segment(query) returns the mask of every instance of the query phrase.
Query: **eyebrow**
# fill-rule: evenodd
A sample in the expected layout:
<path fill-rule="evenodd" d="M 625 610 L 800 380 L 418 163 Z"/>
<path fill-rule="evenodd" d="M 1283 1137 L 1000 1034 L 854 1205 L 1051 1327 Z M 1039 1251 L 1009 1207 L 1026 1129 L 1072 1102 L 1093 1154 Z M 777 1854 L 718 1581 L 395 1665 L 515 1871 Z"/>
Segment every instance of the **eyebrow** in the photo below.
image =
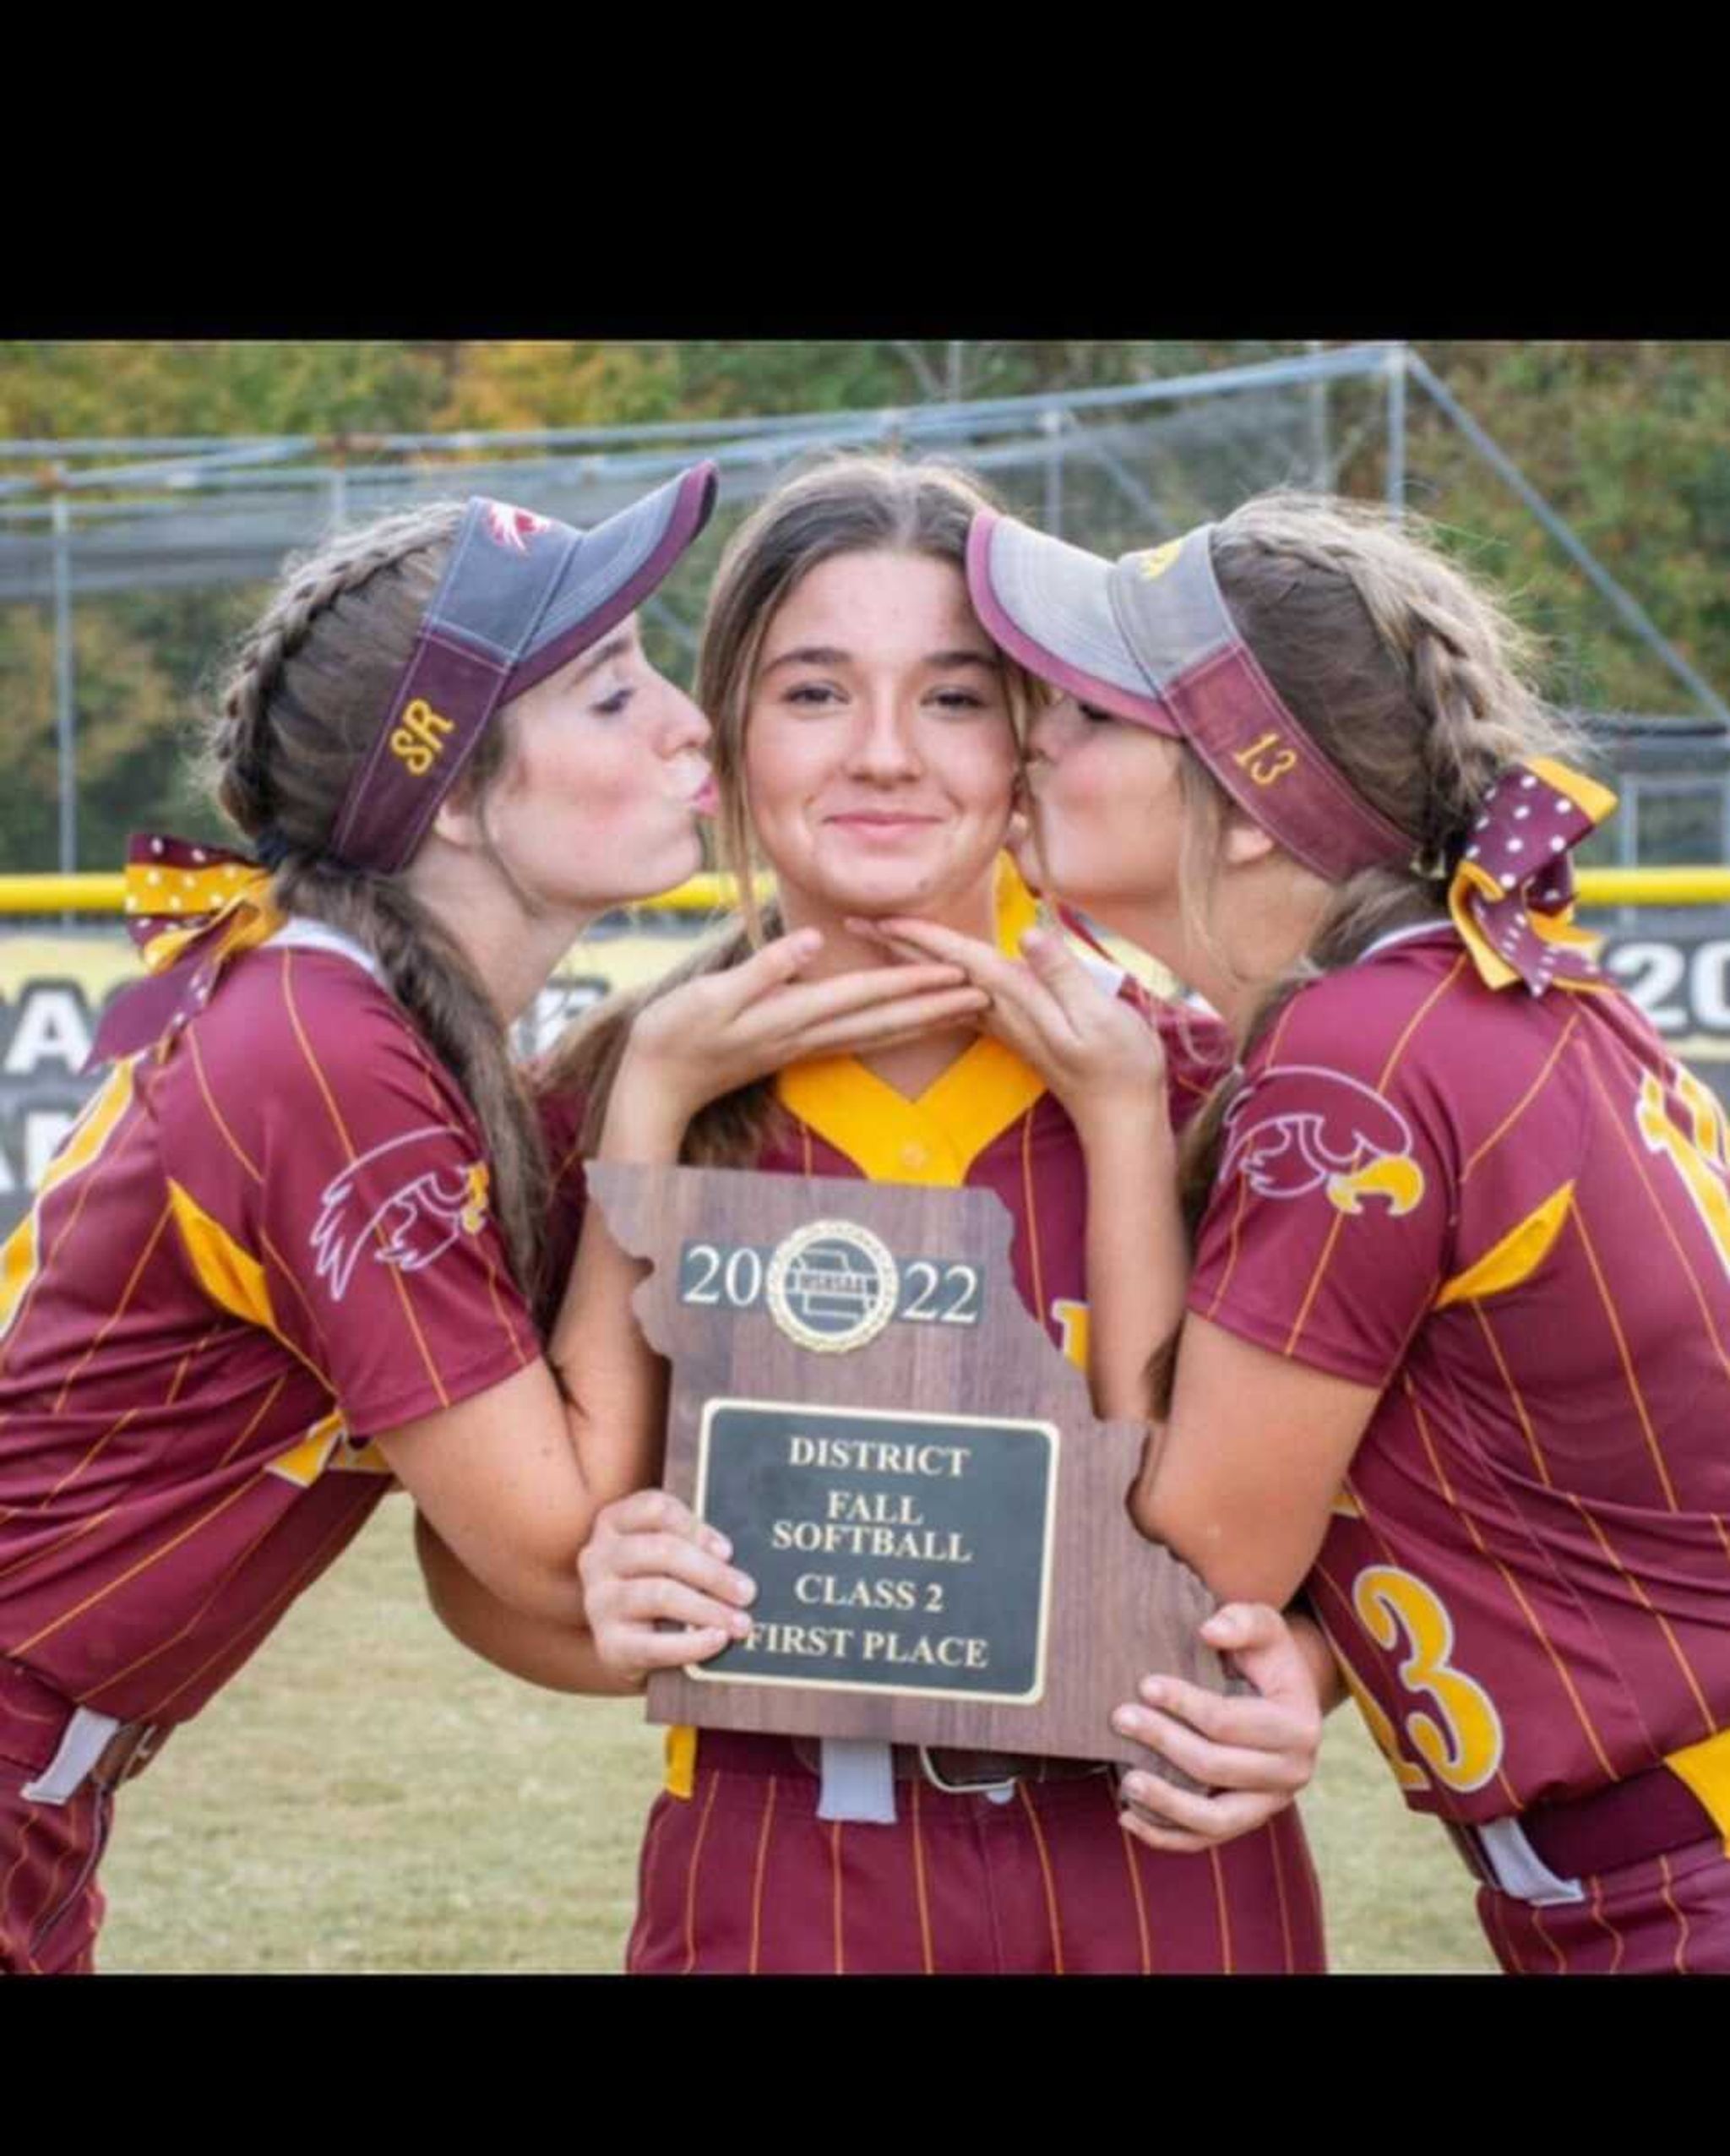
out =
<path fill-rule="evenodd" d="M 581 661 L 572 678 L 572 686 L 576 685 L 605 664 L 628 653 L 632 649 L 633 639 L 630 632 L 627 631 L 613 636 L 596 649 L 582 656 Z"/>
<path fill-rule="evenodd" d="M 805 646 L 782 654 L 761 669 L 764 676 L 781 667 L 792 665 L 837 666 L 851 662 L 855 655 L 836 646 Z M 998 662 L 995 654 L 976 649 L 955 649 L 928 653 L 921 663 L 933 667 L 952 668 L 967 666 L 979 666 L 995 670 Z"/>

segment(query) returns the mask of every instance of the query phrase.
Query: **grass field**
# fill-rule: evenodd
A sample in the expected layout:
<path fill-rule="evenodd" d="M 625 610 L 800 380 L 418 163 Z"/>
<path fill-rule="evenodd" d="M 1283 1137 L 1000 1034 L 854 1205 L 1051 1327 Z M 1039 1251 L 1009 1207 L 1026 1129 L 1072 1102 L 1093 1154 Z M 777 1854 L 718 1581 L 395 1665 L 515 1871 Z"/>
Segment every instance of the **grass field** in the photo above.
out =
<path fill-rule="evenodd" d="M 105 1877 L 111 1906 L 100 1963 L 105 1972 L 607 1972 L 618 1969 L 634 1897 L 634 1864 L 644 1812 L 660 1780 L 661 1732 L 645 1724 L 640 1701 L 575 1700 L 519 1684 L 478 1662 L 445 1635 L 424 1604 L 411 1547 L 410 1505 L 393 1497 L 332 1573 L 303 1600 L 232 1685 L 123 1794 Z M 1407 1815 L 1353 1711 L 1334 1716 L 1317 1785 L 1303 1805 L 1325 1888 L 1333 1967 L 1346 1973 L 1485 1971 L 1493 1967 L 1472 1914 L 1470 1881 L 1439 1827 Z"/>

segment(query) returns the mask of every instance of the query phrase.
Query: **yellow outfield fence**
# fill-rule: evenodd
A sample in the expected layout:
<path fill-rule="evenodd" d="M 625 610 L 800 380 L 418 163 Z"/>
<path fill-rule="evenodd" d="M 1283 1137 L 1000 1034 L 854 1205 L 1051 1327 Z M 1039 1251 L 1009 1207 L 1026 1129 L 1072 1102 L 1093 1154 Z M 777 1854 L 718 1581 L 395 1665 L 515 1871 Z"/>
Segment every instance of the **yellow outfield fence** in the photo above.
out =
<path fill-rule="evenodd" d="M 28 916 L 73 912 L 117 913 L 124 911 L 124 879 L 122 874 L 105 872 L 68 874 L 51 874 L 0 875 L 0 915 Z M 677 913 L 707 913 L 727 909 L 732 903 L 732 879 L 715 874 L 703 874 L 671 891 L 643 901 L 638 910 Z"/>
<path fill-rule="evenodd" d="M 1577 874 L 1580 903 L 1587 907 L 1638 905 L 1651 906 L 1700 906 L 1730 903 L 1730 865 L 1580 868 Z M 68 913 L 118 913 L 123 911 L 124 879 L 119 873 L 0 874 L 0 915 L 26 916 Z M 727 909 L 732 903 L 732 879 L 716 874 L 703 874 L 666 894 L 641 901 L 633 911 L 679 914 L 713 912 Z"/>

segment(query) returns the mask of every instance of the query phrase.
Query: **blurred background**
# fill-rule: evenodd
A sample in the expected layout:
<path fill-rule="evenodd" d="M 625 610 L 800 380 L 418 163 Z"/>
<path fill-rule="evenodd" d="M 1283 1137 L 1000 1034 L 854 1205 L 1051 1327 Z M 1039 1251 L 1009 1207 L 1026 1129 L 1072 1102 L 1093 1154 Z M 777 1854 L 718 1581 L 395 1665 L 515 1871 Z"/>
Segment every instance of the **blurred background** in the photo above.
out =
<path fill-rule="evenodd" d="M 1623 808 L 1587 851 L 1587 921 L 1608 933 L 1606 961 L 1687 1061 L 1730 1088 L 1730 344 L 857 340 L 853 342 L 0 342 L 0 1236 L 14 1226 L 88 1088 L 79 1072 L 101 1003 L 137 969 L 118 917 L 124 840 L 139 827 L 222 836 L 187 782 L 198 712 L 285 557 L 336 525 L 427 497 L 491 492 L 584 525 L 701 455 L 722 466 L 721 506 L 689 560 L 645 613 L 651 656 L 687 681 L 709 573 L 738 516 L 795 460 L 844 444 L 958 459 L 1024 517 L 1106 554 L 1170 536 L 1268 486 L 1319 487 L 1423 515 L 1540 640 L 1547 694 L 1580 716 Z M 617 1968 L 633 1898 L 632 1861 L 660 1750 L 637 1706 L 538 1694 L 479 1664 L 442 1634 L 420 1598 L 404 1505 L 386 1505 L 351 1557 L 127 1797 L 107 1879 L 114 1908 L 103 1963 L 119 1970 Z M 1349 1970 L 1485 1968 L 1464 1870 L 1434 1827 L 1406 1814 L 1356 1719 L 1337 1716 L 1308 1812 L 1325 1878 L 1336 1967 Z M 661 970 L 708 916 L 712 890 L 596 928 L 534 1014 L 530 1047 L 607 987 Z"/>

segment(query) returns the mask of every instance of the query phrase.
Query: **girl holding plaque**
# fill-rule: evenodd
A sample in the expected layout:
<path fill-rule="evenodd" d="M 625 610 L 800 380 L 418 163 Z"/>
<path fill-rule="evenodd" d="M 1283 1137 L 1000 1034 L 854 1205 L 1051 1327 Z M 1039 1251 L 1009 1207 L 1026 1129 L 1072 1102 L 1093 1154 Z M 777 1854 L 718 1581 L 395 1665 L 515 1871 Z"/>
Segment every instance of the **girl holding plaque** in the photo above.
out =
<path fill-rule="evenodd" d="M 1308 1598 L 1323 1681 L 1355 1694 L 1409 1804 L 1442 1820 L 1479 1882 L 1478 1914 L 1503 1968 L 1521 1973 L 1730 1971 L 1730 1469 L 1722 1440 L 1730 1323 L 1730 1147 L 1720 1106 L 1591 962 L 1591 939 L 1572 927 L 1570 851 L 1614 806 L 1609 792 L 1559 760 L 1566 744 L 1521 678 L 1515 636 L 1488 596 L 1423 541 L 1374 514 L 1307 497 L 1274 497 L 1113 565 L 987 513 L 973 528 L 969 577 L 981 618 L 1004 650 L 1060 692 L 1032 726 L 1030 765 L 1041 874 L 1052 888 L 1151 951 L 1227 1015 L 1242 1055 L 1185 1137 L 1195 1258 L 1181 1332 L 1156 1363 L 1141 1405 L 1161 1421 L 1137 1496 L 1137 1516 L 1227 1595 Z M 1060 1056 L 1094 991 L 1078 975 L 1063 1010 L 1034 973 L 912 919 L 891 924 L 901 946 L 967 963 L 1036 1063 Z"/>
<path fill-rule="evenodd" d="M 968 1020 L 864 1051 L 813 1056 L 809 1037 L 778 1058 L 743 976 L 755 933 L 810 938 L 810 993 L 887 958 L 849 919 L 906 910 L 1013 948 L 1034 906 L 1002 852 L 1017 780 L 1020 669 L 1002 665 L 966 598 L 966 532 L 983 498 L 952 471 L 851 459 L 786 482 L 748 518 L 726 553 L 706 619 L 697 694 L 714 719 L 722 832 L 733 862 L 759 852 L 777 875 L 779 903 L 666 984 L 583 1021 L 550 1073 L 550 1119 L 563 1137 L 563 1236 L 575 1242 L 583 1157 L 743 1164 L 784 1173 L 985 1186 L 1014 1215 L 1016 1286 L 1056 1342 L 1086 1363 L 1090 1277 L 1117 1259 L 1085 1214 L 1086 1152 L 1113 1184 L 1164 1189 L 1173 1223 L 1167 1323 L 1182 1293 L 1169 1135 L 1213 1082 L 1225 1048 L 1221 1029 L 1106 999 L 1092 1036 L 1084 1133 L 1057 1086 Z M 710 1730 L 672 1733 L 667 1786 L 651 1813 L 628 1965 L 635 1971 L 1078 1972 L 1319 1970 L 1323 1953 L 1314 1876 L 1290 1794 L 1307 1776 L 1319 1721 L 1308 1674 L 1272 1612 L 1221 1611 L 1208 1634 L 1263 1685 L 1266 1698 L 1171 1701 L 1210 1720 L 1211 1736 L 1172 1721 L 1169 1751 L 1216 1794 L 1171 1793 L 1167 1820 L 1125 1832 L 1114 1772 L 1085 1762 L 934 1754 L 928 1779 L 913 1753 L 895 1756 L 892 1819 L 850 1809 L 847 1786 L 815 1743 Z M 674 1500 L 649 1488 L 607 1512 L 584 1563 L 596 1642 L 622 1678 L 710 1654 L 748 1629 L 737 1574 Z M 435 1595 L 454 1630 L 503 1664 L 557 1685 L 593 1682 L 572 1646 L 492 1606 L 432 1549 Z M 644 1386 L 633 1478 L 656 1478 L 661 1409 L 651 1369 Z M 593 1225 L 585 1233 L 575 1288 L 623 1298 L 630 1274 L 609 1280 Z"/>
<path fill-rule="evenodd" d="M 541 1342 L 532 1313 L 541 1266 L 546 1171 L 536 1110 L 512 1064 L 508 1031 L 588 917 L 682 880 L 700 861 L 708 727 L 693 704 L 647 663 L 634 616 L 702 530 L 714 496 L 714 468 L 699 466 L 586 532 L 487 498 L 416 509 L 335 537 L 291 569 L 239 651 L 208 743 L 210 790 L 249 853 L 155 836 L 134 842 L 127 902 L 151 972 L 104 1015 L 96 1051 L 112 1064 L 0 1256 L 0 1970 L 46 1974 L 89 1971 L 104 1902 L 95 1880 L 117 1789 L 241 1668 L 291 1602 L 344 1549 L 397 1476 L 476 1576 L 547 1621 L 580 1622 L 575 1562 L 601 1496 L 579 1469 L 570 1375 L 585 1368 L 579 1313 Z"/>

